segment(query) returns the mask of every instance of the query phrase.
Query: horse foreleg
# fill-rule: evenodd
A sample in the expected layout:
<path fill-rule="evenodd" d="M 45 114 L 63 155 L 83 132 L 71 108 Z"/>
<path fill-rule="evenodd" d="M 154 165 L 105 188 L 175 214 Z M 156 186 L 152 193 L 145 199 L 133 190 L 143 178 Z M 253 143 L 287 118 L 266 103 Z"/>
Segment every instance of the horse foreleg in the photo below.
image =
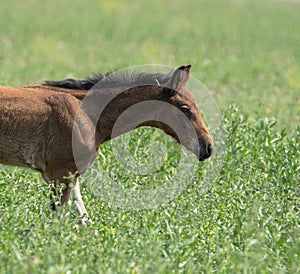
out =
<path fill-rule="evenodd" d="M 77 179 L 77 177 L 76 177 L 72 180 L 71 180 L 67 183 L 65 183 L 65 187 L 60 191 L 59 192 L 61 186 L 58 182 L 54 183 L 53 184 L 52 189 L 52 193 L 50 196 L 50 203 L 52 210 L 56 211 L 57 207 L 57 199 L 58 195 L 60 195 L 60 199 L 59 206 L 62 207 L 67 203 L 69 202 L 74 203 L 75 209 L 75 210 L 80 217 L 79 224 L 80 225 L 84 225 L 86 217 L 88 217 L 88 214 L 83 201 L 80 191 L 80 185 Z"/>
<path fill-rule="evenodd" d="M 79 225 L 83 225 L 85 224 L 85 220 L 88 216 L 88 214 L 83 201 L 82 198 L 80 191 L 80 186 L 79 182 L 76 177 L 72 190 L 72 194 L 74 195 L 75 199 L 74 201 L 75 209 L 78 214 L 81 218 L 79 221 Z"/>
<path fill-rule="evenodd" d="M 76 181 L 74 185 L 72 190 L 72 194 L 74 194 L 75 198 L 74 204 L 75 202 L 75 208 L 77 212 L 80 216 L 84 215 L 88 215 L 84 204 L 82 198 L 80 191 L 80 186 L 78 181 Z"/>
<path fill-rule="evenodd" d="M 66 186 L 60 191 L 60 184 L 56 182 L 57 183 L 53 183 L 52 188 L 52 192 L 50 195 L 50 206 L 53 211 L 55 211 L 57 210 L 57 206 L 63 207 L 64 205 L 70 201 L 71 196 L 71 192 L 72 188 L 70 185 L 70 183 L 64 185 Z M 57 199 L 58 201 L 58 196 L 60 200 L 59 205 L 57 201 Z"/>

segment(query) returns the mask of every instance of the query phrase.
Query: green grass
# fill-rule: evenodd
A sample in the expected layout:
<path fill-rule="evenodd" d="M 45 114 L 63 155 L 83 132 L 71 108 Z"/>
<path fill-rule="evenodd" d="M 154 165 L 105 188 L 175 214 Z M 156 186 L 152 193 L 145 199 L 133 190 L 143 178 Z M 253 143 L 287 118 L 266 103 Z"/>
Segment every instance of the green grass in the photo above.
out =
<path fill-rule="evenodd" d="M 107 196 L 100 200 L 98 193 L 87 179 L 83 185 L 83 196 L 94 223 L 79 231 L 75 228 L 76 218 L 71 216 L 68 209 L 55 213 L 51 212 L 48 205 L 49 187 L 34 173 L 17 170 L 2 174 L 0 182 L 1 192 L 1 204 L 0 253 L 1 257 L 0 268 L 2 273 L 81 273 L 85 271 L 92 273 L 191 273 L 206 272 L 295 273 L 299 272 L 300 241 L 299 237 L 300 203 L 299 189 L 300 171 L 300 127 L 289 137 L 274 129 L 275 120 L 260 119 L 256 122 L 249 122 L 240 112 L 233 108 L 227 111 L 224 118 L 224 129 L 227 147 L 221 171 L 214 181 L 203 191 L 203 170 L 209 163 L 203 164 L 197 175 L 175 199 L 155 209 L 137 210 L 115 208 L 115 204 L 107 204 Z M 103 148 L 103 152 L 99 159 L 113 179 L 117 178 L 126 187 L 133 189 L 143 189 L 144 185 L 131 185 L 138 176 L 132 175 L 129 181 L 117 161 L 112 160 L 113 156 L 107 143 Z M 148 188 L 154 187 L 161 179 L 149 177 Z M 178 156 L 170 156 L 166 165 L 171 169 L 171 162 Z M 176 148 L 169 147 L 171 151 L 176 152 Z"/>
<path fill-rule="evenodd" d="M 46 79 L 59 79 L 70 76 L 79 78 L 98 71 L 103 72 L 139 64 L 155 63 L 176 66 L 191 63 L 193 75 L 208 87 L 223 112 L 223 132 L 226 144 L 217 144 L 216 150 L 224 148 L 224 162 L 212 161 L 201 163 L 196 175 L 178 196 L 155 209 L 135 210 L 117 208 L 107 197 L 99 198 L 101 189 L 95 187 L 93 179 L 103 168 L 111 178 L 119 180 L 125 189 L 142 190 L 160 187 L 163 181 L 171 183 L 177 169 L 180 152 L 171 139 L 152 129 L 141 129 L 130 135 L 128 150 L 136 161 L 127 161 L 122 165 L 115 157 L 110 143 L 103 145 L 96 167 L 82 179 L 83 196 L 93 224 L 81 230 L 75 229 L 76 217 L 68 209 L 55 213 L 51 212 L 48 199 L 50 190 L 38 174 L 27 170 L 4 167 L 0 168 L 0 273 L 250 273 L 300 273 L 300 191 L 299 187 L 300 177 L 300 55 L 299 46 L 300 4 L 277 1 L 258 2 L 238 0 L 222 1 L 193 0 L 181 1 L 91 1 L 18 1 L 0 2 L 0 84 L 15 86 L 35 84 Z M 155 159 L 163 165 L 158 172 L 144 176 L 132 172 L 153 160 L 151 156 L 144 158 L 143 151 L 152 151 L 147 144 L 159 140 L 163 143 L 168 156 Z M 237 107 L 228 107 L 234 103 Z"/>

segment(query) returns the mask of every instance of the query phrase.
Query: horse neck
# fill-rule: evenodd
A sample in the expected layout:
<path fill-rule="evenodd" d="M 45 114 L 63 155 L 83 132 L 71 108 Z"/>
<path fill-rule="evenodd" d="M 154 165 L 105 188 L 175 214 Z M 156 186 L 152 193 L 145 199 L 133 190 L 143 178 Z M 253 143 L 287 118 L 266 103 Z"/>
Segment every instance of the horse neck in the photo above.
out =
<path fill-rule="evenodd" d="M 158 112 L 158 108 L 154 102 L 158 100 L 162 101 L 162 89 L 161 87 L 149 85 L 150 86 L 145 86 L 130 88 L 116 95 L 114 93 L 114 97 L 104 109 L 97 124 L 97 132 L 99 145 L 104 142 L 121 135 L 141 126 L 150 126 L 160 128 L 160 124 L 154 122 L 148 117 L 153 117 L 153 114 Z"/>

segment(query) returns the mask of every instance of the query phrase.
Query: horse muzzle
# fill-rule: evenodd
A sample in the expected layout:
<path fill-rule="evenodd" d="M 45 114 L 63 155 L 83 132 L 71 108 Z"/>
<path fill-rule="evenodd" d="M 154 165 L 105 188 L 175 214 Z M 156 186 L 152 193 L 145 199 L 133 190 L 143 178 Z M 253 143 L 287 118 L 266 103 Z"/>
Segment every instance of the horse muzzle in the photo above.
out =
<path fill-rule="evenodd" d="M 211 138 L 206 136 L 201 136 L 194 140 L 194 148 L 193 152 L 199 160 L 199 161 L 203 161 L 211 156 L 213 152 L 214 148 L 213 142 Z"/>

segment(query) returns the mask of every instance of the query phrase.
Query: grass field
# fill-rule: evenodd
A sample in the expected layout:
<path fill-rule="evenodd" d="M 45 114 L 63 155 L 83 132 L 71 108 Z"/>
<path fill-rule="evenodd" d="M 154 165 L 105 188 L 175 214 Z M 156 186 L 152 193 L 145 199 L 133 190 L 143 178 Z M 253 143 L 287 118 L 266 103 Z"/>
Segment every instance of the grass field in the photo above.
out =
<path fill-rule="evenodd" d="M 14 86 L 35 84 L 47 79 L 80 78 L 95 72 L 104 72 L 140 64 L 162 64 L 174 67 L 192 63 L 192 74 L 204 84 L 214 97 L 223 114 L 223 132 L 226 142 L 223 161 L 218 163 L 220 168 L 216 174 L 212 170 L 211 161 L 200 163 L 198 173 L 179 196 L 155 209 L 135 210 L 118 208 L 108 203 L 86 182 L 92 179 L 95 168 L 82 180 L 83 196 L 93 224 L 81 230 L 75 229 L 76 219 L 68 209 L 55 213 L 50 211 L 48 198 L 50 190 L 39 175 L 28 170 L 6 167 L 0 168 L 0 273 L 214 273 L 300 273 L 300 61 L 300 3 L 296 1 L 247 1 L 243 0 L 129 1 L 39 1 L 33 0 L 21 1 L 0 2 L 0 84 Z M 140 129 L 130 135 L 129 149 L 134 157 L 143 160 L 136 148 L 149 149 L 148 143 L 161 140 L 167 149 L 168 156 L 161 171 L 148 177 L 125 173 L 114 157 L 110 142 L 103 146 L 97 163 L 127 188 L 139 189 L 157 187 L 176 173 L 176 161 L 180 154 L 169 138 L 153 129 Z M 207 188 L 204 179 L 212 172 Z"/>

